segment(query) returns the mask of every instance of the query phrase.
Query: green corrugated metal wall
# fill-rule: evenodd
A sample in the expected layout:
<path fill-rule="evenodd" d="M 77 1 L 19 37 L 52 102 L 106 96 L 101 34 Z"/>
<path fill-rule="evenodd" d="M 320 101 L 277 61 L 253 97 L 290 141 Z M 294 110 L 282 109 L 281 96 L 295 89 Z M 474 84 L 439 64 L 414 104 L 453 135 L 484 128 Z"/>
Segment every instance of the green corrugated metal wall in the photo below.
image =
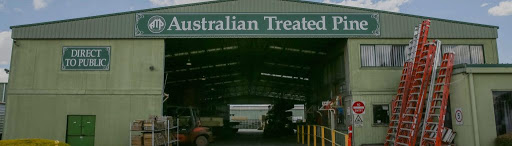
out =
<path fill-rule="evenodd" d="M 233 13 L 302 13 L 380 13 L 381 34 L 379 38 L 409 38 L 413 35 L 411 30 L 423 20 L 429 18 L 419 16 L 374 10 L 335 5 L 289 0 L 239 0 L 237 1 L 218 1 L 195 4 L 168 7 L 136 11 L 99 16 L 82 18 L 53 22 L 29 25 L 16 26 L 12 27 L 13 31 L 12 38 L 17 39 L 31 39 L 82 38 L 135 38 L 134 33 L 135 13 L 143 12 L 164 13 Z M 430 38 L 497 38 L 497 27 L 491 26 L 439 19 L 432 19 Z M 306 37 L 304 36 L 290 36 L 293 37 Z M 347 36 L 337 36 L 341 38 Z"/>

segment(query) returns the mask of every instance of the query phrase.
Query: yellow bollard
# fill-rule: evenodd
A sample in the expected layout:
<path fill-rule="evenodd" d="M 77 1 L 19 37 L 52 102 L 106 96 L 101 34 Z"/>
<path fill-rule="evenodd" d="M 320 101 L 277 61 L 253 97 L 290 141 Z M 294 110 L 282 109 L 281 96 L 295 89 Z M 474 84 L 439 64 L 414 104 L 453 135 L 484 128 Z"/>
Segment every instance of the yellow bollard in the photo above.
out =
<path fill-rule="evenodd" d="M 313 142 L 314 144 L 312 145 L 316 146 L 317 143 L 316 142 L 317 139 L 316 134 L 316 127 L 314 124 L 313 129 L 314 129 L 313 132 L 313 138 L 314 136 Z"/>
<path fill-rule="evenodd" d="M 335 131 L 333 130 L 331 130 L 331 134 L 332 140 L 331 139 L 332 145 L 332 146 L 336 146 L 335 143 Z"/>
<path fill-rule="evenodd" d="M 302 144 L 306 144 L 304 142 L 304 125 L 302 125 Z"/>
<path fill-rule="evenodd" d="M 347 135 L 345 135 L 345 146 L 349 146 L 349 136 Z"/>
<path fill-rule="evenodd" d="M 308 131 L 307 136 L 307 142 L 308 146 L 310 146 L 310 125 L 307 125 L 307 133 Z"/>
<path fill-rule="evenodd" d="M 300 134 L 299 136 L 300 132 L 300 129 L 298 124 L 297 126 L 297 143 L 300 143 L 300 136 L 299 138 Z"/>
<path fill-rule="evenodd" d="M 322 146 L 325 146 L 325 140 L 324 137 L 325 139 L 324 134 L 324 128 L 322 125 L 321 130 L 321 140 Z"/>

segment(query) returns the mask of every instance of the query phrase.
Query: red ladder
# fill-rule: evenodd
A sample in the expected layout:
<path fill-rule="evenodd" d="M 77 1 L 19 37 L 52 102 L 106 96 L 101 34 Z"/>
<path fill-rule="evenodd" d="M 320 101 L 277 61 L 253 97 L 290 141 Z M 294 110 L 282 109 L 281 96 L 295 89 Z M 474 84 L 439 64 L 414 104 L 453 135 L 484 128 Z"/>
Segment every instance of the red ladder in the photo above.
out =
<path fill-rule="evenodd" d="M 444 123 L 447 105 L 448 100 L 449 96 L 449 88 L 453 67 L 454 57 L 454 53 L 444 53 L 443 58 L 436 81 L 434 85 L 433 97 L 429 104 L 430 104 L 429 108 L 427 109 L 425 125 L 423 131 L 421 138 L 421 146 L 430 145 L 441 146 L 442 140 L 442 131 L 444 128 Z"/>
<path fill-rule="evenodd" d="M 406 107 L 407 100 L 409 96 L 410 83 L 412 82 L 413 65 L 415 65 L 415 60 L 419 60 L 421 54 L 419 50 L 423 49 L 423 44 L 427 43 L 427 38 L 429 30 L 430 20 L 424 20 L 420 25 L 420 26 L 415 28 L 415 35 L 409 44 L 410 48 L 408 48 L 410 52 L 405 53 L 413 53 L 405 55 L 412 55 L 409 57 L 413 59 L 411 60 L 407 59 L 405 63 L 404 62 L 404 67 L 402 73 L 401 80 L 399 84 L 398 92 L 392 102 L 391 106 L 391 117 L 389 126 L 385 142 L 385 146 L 394 145 L 396 140 L 396 136 L 399 130 L 399 121 L 403 114 Z"/>
<path fill-rule="evenodd" d="M 425 97 L 427 96 L 428 87 L 432 72 L 434 55 L 436 51 L 437 46 L 433 43 L 427 43 L 429 44 L 424 44 L 422 49 L 416 52 L 421 54 L 416 58 L 413 70 L 413 81 L 411 84 L 410 92 L 404 113 L 403 112 L 402 116 L 399 121 L 398 134 L 395 143 L 397 145 L 414 146 L 416 143 L 416 139 L 418 131 L 420 125 L 423 112 L 424 104 Z"/>
<path fill-rule="evenodd" d="M 408 96 L 408 91 L 406 91 L 406 87 L 410 84 L 411 72 L 413 64 L 412 62 L 406 62 L 405 61 L 403 70 L 396 97 L 392 102 L 391 113 L 391 117 L 389 127 L 387 133 L 385 144 L 385 146 L 388 146 L 395 142 L 396 134 L 397 132 L 398 134 L 398 124 L 400 115 L 403 111 L 402 110 L 405 106 L 406 105 L 401 103 L 406 103 L 407 98 L 403 98 Z"/>

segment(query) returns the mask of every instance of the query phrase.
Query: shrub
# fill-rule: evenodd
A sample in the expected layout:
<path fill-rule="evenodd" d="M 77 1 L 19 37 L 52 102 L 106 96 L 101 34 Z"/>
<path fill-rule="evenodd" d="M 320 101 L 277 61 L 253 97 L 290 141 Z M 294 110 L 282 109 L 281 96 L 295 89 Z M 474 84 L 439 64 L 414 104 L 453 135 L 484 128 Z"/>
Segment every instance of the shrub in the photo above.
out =
<path fill-rule="evenodd" d="M 512 146 L 512 133 L 509 133 L 501 135 L 496 138 L 496 145 L 499 146 Z"/>
<path fill-rule="evenodd" d="M 39 139 L 19 139 L 15 140 L 0 140 L 0 145 L 3 146 L 58 146 L 69 146 L 69 144 L 67 144 L 64 142 L 60 142 L 55 140 Z"/>

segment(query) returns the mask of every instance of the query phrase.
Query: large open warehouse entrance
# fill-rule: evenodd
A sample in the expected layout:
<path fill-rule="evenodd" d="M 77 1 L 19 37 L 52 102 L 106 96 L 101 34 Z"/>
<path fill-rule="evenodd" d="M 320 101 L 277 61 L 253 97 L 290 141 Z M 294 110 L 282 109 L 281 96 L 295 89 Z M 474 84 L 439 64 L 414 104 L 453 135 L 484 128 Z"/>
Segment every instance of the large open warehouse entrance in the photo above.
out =
<path fill-rule="evenodd" d="M 245 129 L 262 129 L 260 123 L 263 115 L 273 107 L 277 109 L 284 108 L 294 108 L 294 104 L 299 105 L 307 105 L 300 107 L 304 114 L 306 107 L 319 108 L 308 103 L 317 103 L 339 93 L 338 87 L 344 82 L 343 67 L 343 48 L 346 44 L 346 39 L 261 39 L 251 38 L 241 39 L 227 38 L 223 39 L 213 38 L 209 39 L 165 39 L 165 92 L 169 97 L 164 104 L 164 114 L 174 111 L 174 106 L 188 106 L 197 107 L 201 117 L 222 117 L 224 121 L 238 121 L 234 127 Z M 234 113 L 242 108 L 255 110 L 239 115 Z M 305 115 L 301 115 L 299 122 L 306 122 Z M 290 116 L 292 121 L 297 122 L 297 116 Z M 261 115 L 253 115 L 251 119 L 247 114 L 255 114 L 259 111 Z M 261 113 L 261 108 L 265 109 L 265 113 Z"/>

